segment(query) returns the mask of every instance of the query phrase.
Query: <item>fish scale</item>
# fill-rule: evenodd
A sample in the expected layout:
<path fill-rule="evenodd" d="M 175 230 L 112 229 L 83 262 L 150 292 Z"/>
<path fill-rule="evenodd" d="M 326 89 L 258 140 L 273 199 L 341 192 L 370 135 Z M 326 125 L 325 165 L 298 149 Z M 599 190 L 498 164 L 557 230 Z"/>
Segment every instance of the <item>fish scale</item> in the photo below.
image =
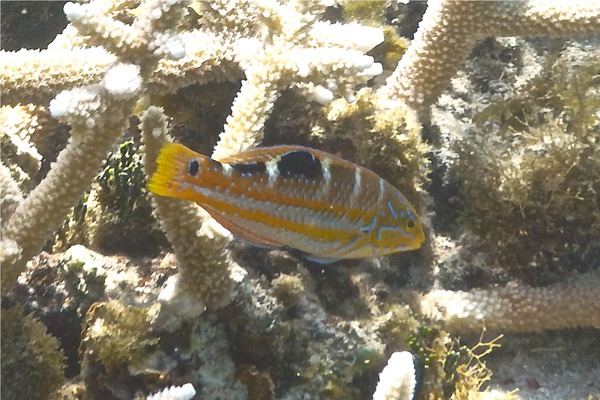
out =
<path fill-rule="evenodd" d="M 224 227 L 254 244 L 272 247 L 285 246 L 301 250 L 322 261 L 377 256 L 419 248 L 424 240 L 423 228 L 414 208 L 398 190 L 371 171 L 341 158 L 315 149 L 299 146 L 282 146 L 255 148 L 218 161 L 195 152 L 182 145 L 170 143 L 164 146 L 157 160 L 157 170 L 148 183 L 149 190 L 158 195 L 191 200 L 203 207 Z"/>

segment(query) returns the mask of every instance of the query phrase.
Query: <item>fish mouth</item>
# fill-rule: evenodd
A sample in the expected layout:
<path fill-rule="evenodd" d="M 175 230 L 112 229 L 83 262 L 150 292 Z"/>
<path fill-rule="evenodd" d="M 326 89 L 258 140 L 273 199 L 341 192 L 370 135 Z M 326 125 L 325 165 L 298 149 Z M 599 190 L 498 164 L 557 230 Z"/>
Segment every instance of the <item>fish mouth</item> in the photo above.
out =
<path fill-rule="evenodd" d="M 425 241 L 425 235 L 423 229 L 421 229 L 413 235 L 413 240 L 411 240 L 409 244 L 402 246 L 402 250 L 416 250 L 420 248 Z"/>
<path fill-rule="evenodd" d="M 420 248 L 423 243 L 424 243 L 426 238 L 424 232 L 422 228 L 421 228 L 416 236 L 415 241 L 416 248 Z"/>

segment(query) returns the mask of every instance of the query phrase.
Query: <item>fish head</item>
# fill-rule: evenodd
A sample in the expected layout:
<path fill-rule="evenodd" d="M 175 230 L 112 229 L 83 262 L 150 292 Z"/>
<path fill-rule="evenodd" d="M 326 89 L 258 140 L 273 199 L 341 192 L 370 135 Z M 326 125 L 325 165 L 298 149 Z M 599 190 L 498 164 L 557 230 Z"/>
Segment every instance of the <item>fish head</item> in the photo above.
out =
<path fill-rule="evenodd" d="M 197 188 L 201 187 L 212 175 L 215 175 L 214 171 L 220 172 L 220 168 L 216 163 L 207 157 L 193 151 L 180 144 L 174 143 L 164 145 L 157 159 L 157 171 L 152 175 L 148 184 L 148 189 L 153 193 L 157 195 L 192 200 L 196 200 L 197 196 Z"/>
<path fill-rule="evenodd" d="M 378 231 L 375 246 L 380 249 L 382 249 L 384 254 L 388 254 L 396 252 L 414 250 L 420 248 L 425 238 L 424 232 L 421 223 L 418 221 L 407 221 L 403 223 L 392 226 L 381 226 Z"/>
<path fill-rule="evenodd" d="M 414 208 L 401 194 L 388 201 L 388 206 L 380 220 L 376 232 L 375 244 L 377 248 L 382 249 L 384 254 L 388 254 L 396 252 L 414 250 L 420 248 L 425 239 L 422 223 L 416 213 Z"/>

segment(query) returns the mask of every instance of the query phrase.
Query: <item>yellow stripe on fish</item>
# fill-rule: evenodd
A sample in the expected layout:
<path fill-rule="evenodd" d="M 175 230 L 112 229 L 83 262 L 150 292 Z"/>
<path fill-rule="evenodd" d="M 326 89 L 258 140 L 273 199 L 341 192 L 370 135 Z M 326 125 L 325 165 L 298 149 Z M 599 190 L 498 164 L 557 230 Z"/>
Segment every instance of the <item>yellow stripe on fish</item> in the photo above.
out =
<path fill-rule="evenodd" d="M 288 246 L 310 254 L 315 259 L 324 262 L 345 258 L 360 258 L 385 255 L 395 252 L 418 249 L 424 241 L 422 225 L 412 205 L 398 190 L 370 170 L 338 157 L 315 149 L 299 146 L 282 146 L 255 148 L 218 161 L 195 152 L 180 144 L 170 143 L 162 148 L 157 161 L 157 171 L 150 179 L 148 190 L 158 195 L 195 201 L 228 230 L 257 245 L 272 247 Z"/>

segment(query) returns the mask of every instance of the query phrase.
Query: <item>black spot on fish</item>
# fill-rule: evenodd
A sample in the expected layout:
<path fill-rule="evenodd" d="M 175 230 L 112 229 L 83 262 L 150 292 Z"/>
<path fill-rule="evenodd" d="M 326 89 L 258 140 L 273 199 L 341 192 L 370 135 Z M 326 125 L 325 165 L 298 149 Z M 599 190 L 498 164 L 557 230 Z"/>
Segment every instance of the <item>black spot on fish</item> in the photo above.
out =
<path fill-rule="evenodd" d="M 247 176 L 257 174 L 262 174 L 266 172 L 266 167 L 265 163 L 259 162 L 254 163 L 234 164 L 230 166 L 236 171 L 243 176 Z"/>
<path fill-rule="evenodd" d="M 188 167 L 188 171 L 190 175 L 195 176 L 199 171 L 199 164 L 197 160 L 193 160 L 189 162 Z"/>
<path fill-rule="evenodd" d="M 322 176 L 322 169 L 320 160 L 309 152 L 300 150 L 301 151 L 293 151 L 282 155 L 277 165 L 280 176 L 286 176 L 301 175 L 307 178 L 317 178 Z"/>

